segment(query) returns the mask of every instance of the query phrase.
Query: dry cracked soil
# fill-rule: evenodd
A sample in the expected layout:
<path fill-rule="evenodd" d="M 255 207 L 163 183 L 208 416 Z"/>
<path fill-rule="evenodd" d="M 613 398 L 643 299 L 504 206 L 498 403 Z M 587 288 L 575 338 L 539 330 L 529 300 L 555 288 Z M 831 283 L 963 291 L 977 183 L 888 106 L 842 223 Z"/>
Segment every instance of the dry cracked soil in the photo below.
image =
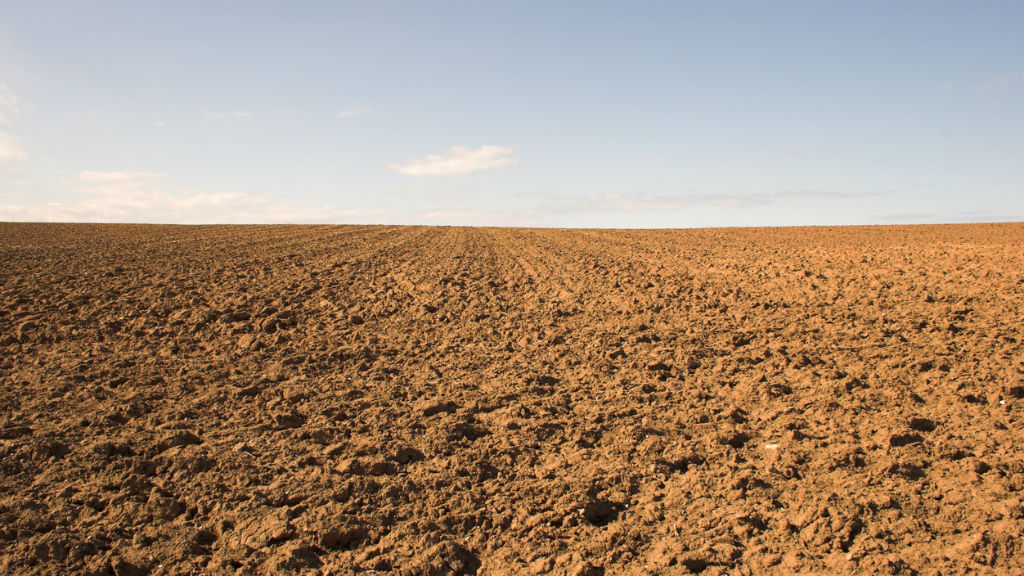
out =
<path fill-rule="evenodd" d="M 0 574 L 182 575 L 187 574 L 558 574 L 578 576 L 608 574 L 1019 574 L 1024 572 L 1024 452 L 1024 225 L 685 230 L 559 230 L 346 226 L 177 226 L 0 224 Z"/>

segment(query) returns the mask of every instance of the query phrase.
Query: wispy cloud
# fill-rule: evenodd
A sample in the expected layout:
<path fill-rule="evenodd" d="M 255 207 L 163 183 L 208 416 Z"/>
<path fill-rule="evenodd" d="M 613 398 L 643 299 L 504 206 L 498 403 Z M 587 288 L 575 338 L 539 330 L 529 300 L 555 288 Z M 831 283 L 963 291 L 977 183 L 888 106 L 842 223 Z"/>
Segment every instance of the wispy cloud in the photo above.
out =
<path fill-rule="evenodd" d="M 566 196 L 551 198 L 544 206 L 545 211 L 562 213 L 593 212 L 644 212 L 677 210 L 701 206 L 710 206 L 744 208 L 761 207 L 785 201 L 802 200 L 834 200 L 863 197 L 877 195 L 877 192 L 852 192 L 817 190 L 785 190 L 776 192 L 743 194 L 702 193 L 658 194 L 640 193 L 620 194 L 614 193 L 584 196 Z"/>
<path fill-rule="evenodd" d="M 876 218 L 877 220 L 892 223 L 910 223 L 908 222 L 919 223 L 925 221 L 930 221 L 935 219 L 937 215 L 933 213 L 921 212 L 901 212 L 899 213 L 895 213 L 885 214 Z"/>
<path fill-rule="evenodd" d="M 337 115 L 338 118 L 349 118 L 361 115 L 366 114 L 372 111 L 372 108 L 368 107 L 357 107 L 340 111 Z"/>
<path fill-rule="evenodd" d="M 239 120 L 249 119 L 253 116 L 248 110 L 240 110 L 222 111 L 209 111 L 205 113 L 205 119 L 212 121 Z"/>
<path fill-rule="evenodd" d="M 580 218 L 593 213 L 642 214 L 652 212 L 669 212 L 703 206 L 731 207 L 737 209 L 752 209 L 778 203 L 839 200 L 875 196 L 881 192 L 858 192 L 802 190 L 784 190 L 776 192 L 759 194 L 663 194 L 639 193 L 581 195 L 559 194 L 551 191 L 527 193 L 520 195 L 525 205 L 503 209 L 464 209 L 454 206 L 448 208 L 440 206 L 435 208 L 408 212 L 393 220 L 402 224 L 496 226 L 573 226 L 586 221 Z M 434 194 L 433 199 L 437 202 L 438 196 Z"/>
<path fill-rule="evenodd" d="M 880 191 L 861 192 L 849 191 L 821 190 L 794 190 L 790 189 L 767 194 L 768 197 L 776 200 L 799 199 L 823 199 L 836 200 L 877 196 L 884 193 Z"/>
<path fill-rule="evenodd" d="M 28 155 L 15 136 L 11 134 L 0 132 L 0 165 L 26 160 Z"/>
<path fill-rule="evenodd" d="M 138 171 L 110 171 L 106 172 L 92 171 L 82 171 L 77 176 L 77 181 L 93 186 L 97 186 L 101 189 L 108 187 L 138 187 L 146 185 L 146 183 L 155 180 L 164 180 L 170 178 L 167 174 Z"/>
<path fill-rule="evenodd" d="M 933 212 L 904 212 L 884 214 L 875 218 L 875 220 L 889 224 L 915 224 L 970 223 L 1013 222 L 1019 222 L 1022 217 L 1021 213 L 1008 212 L 1004 210 L 978 209 L 937 213 Z"/>
<path fill-rule="evenodd" d="M 235 224 L 258 223 L 342 223 L 371 220 L 381 213 L 377 212 L 283 202 L 269 195 L 237 193 L 209 193 L 185 188 L 169 189 L 169 175 L 145 172 L 79 172 L 70 187 L 82 197 L 75 202 L 52 202 L 36 205 L 14 204 L 0 205 L 0 221 L 87 222 L 122 222 L 200 224 L 220 223 Z"/>
<path fill-rule="evenodd" d="M 388 165 L 390 170 L 403 174 L 417 176 L 441 176 L 464 175 L 501 168 L 518 164 L 518 160 L 512 156 L 514 150 L 501 146 L 486 145 L 479 148 L 471 148 L 460 146 L 451 147 L 444 155 L 431 155 Z"/>
<path fill-rule="evenodd" d="M 21 103 L 20 98 L 13 92 L 9 88 L 6 84 L 0 84 L 0 124 L 9 124 L 12 118 L 20 113 Z"/>
<path fill-rule="evenodd" d="M 4 132 L 0 132 L 0 166 L 7 164 L 26 160 L 29 156 L 14 134 Z M 10 124 L 13 118 L 19 114 L 21 109 L 21 100 L 6 84 L 0 84 L 0 125 Z"/>
<path fill-rule="evenodd" d="M 54 183 L 52 180 L 45 178 L 24 178 L 20 179 L 12 180 L 12 184 L 20 186 L 45 185 L 51 185 Z"/>
<path fill-rule="evenodd" d="M 1018 85 L 1024 84 L 1024 72 L 1005 73 L 998 78 L 973 84 L 973 88 L 977 94 L 985 94 L 995 92 L 1005 92 Z"/>
<path fill-rule="evenodd" d="M 511 210 L 507 211 L 489 210 L 430 210 L 414 212 L 401 219 L 402 223 L 421 225 L 460 225 L 483 226 L 504 226 L 508 227 L 537 225 L 540 220 L 536 211 L 530 210 Z"/>

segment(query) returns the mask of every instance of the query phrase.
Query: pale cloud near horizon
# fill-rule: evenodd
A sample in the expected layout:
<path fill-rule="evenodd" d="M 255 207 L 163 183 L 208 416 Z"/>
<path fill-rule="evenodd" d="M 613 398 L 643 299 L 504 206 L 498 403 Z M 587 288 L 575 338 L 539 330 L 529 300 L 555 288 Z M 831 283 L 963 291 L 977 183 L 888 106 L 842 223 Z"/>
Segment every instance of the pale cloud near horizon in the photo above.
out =
<path fill-rule="evenodd" d="M 412 159 L 387 165 L 389 169 L 402 174 L 416 176 L 442 176 L 465 175 L 511 166 L 518 164 L 518 160 L 512 156 L 513 150 L 506 147 L 490 145 L 485 145 L 478 148 L 470 148 L 462 146 L 455 146 L 451 148 L 443 155 L 429 155 L 425 157 Z"/>
<path fill-rule="evenodd" d="M 357 107 L 340 111 L 337 115 L 338 118 L 349 118 L 365 114 L 372 112 L 372 108 L 368 107 Z"/>
<path fill-rule="evenodd" d="M 403 219 L 405 223 L 416 225 L 448 225 L 471 222 L 473 226 L 494 226 L 511 227 L 536 225 L 538 221 L 538 213 L 533 210 L 510 210 L 506 211 L 494 210 L 453 210 L 430 210 L 414 212 Z"/>
<path fill-rule="evenodd" d="M 540 202 L 517 209 L 509 210 L 441 208 L 412 212 L 399 219 L 400 223 L 426 225 L 524 226 L 566 226 L 574 222 L 573 217 L 587 213 L 627 213 L 664 212 L 701 207 L 722 207 L 740 209 L 757 208 L 784 202 L 853 199 L 877 196 L 884 192 L 854 192 L 819 190 L 782 190 L 769 193 L 736 194 L 718 193 L 685 193 L 675 194 L 619 193 L 576 195 L 544 193 Z"/>
<path fill-rule="evenodd" d="M 836 200 L 876 196 L 880 192 L 851 192 L 820 190 L 783 190 L 778 192 L 741 194 L 713 193 L 687 193 L 665 194 L 633 193 L 624 194 L 618 193 L 599 194 L 586 196 L 568 196 L 552 198 L 546 205 L 543 210 L 558 213 L 597 212 L 636 212 L 669 211 L 702 206 L 713 207 L 753 208 L 767 206 L 780 202 L 796 200 Z"/>
<path fill-rule="evenodd" d="M 436 191 L 422 199 L 428 203 L 408 211 L 346 209 L 330 205 L 313 205 L 288 202 L 270 195 L 231 192 L 209 193 L 176 185 L 172 176 L 164 173 L 141 171 L 82 171 L 61 185 L 78 197 L 69 201 L 34 204 L 0 203 L 0 221 L 71 222 L 113 222 L 191 224 L 272 224 L 279 223 L 312 224 L 375 223 L 504 226 L 535 226 L 561 222 L 564 218 L 590 213 L 635 213 L 675 211 L 699 207 L 718 207 L 747 210 L 780 203 L 834 201 L 875 196 L 884 192 L 855 192 L 820 190 L 783 190 L 766 193 L 733 194 L 723 193 L 668 193 L 640 192 L 585 195 L 560 194 L 550 191 L 534 194 L 535 200 L 517 208 L 501 209 L 447 207 Z M 35 179 L 20 179 L 15 184 L 35 184 Z"/>
<path fill-rule="evenodd" d="M 240 120 L 249 119 L 253 116 L 250 111 L 238 109 L 240 110 L 222 111 L 209 111 L 205 113 L 205 118 L 212 121 L 223 120 Z"/>
<path fill-rule="evenodd" d="M 16 137 L 12 134 L 0 132 L 0 166 L 10 163 L 15 162 L 23 161 L 27 159 L 28 155 Z"/>
<path fill-rule="evenodd" d="M 99 185 L 122 184 L 133 186 L 140 186 L 146 181 L 168 179 L 168 174 L 139 171 L 83 171 L 78 173 L 76 179 L 81 182 L 88 183 L 98 183 Z"/>
<path fill-rule="evenodd" d="M 1017 85 L 1024 83 L 1024 72 L 1003 73 L 999 78 L 973 84 L 973 88 L 977 94 L 985 94 L 995 92 L 1005 92 Z"/>
<path fill-rule="evenodd" d="M 377 211 L 350 210 L 331 206 L 308 205 L 283 202 L 269 195 L 238 193 L 209 193 L 185 188 L 169 189 L 170 176 L 156 173 L 128 171 L 110 172 L 87 171 L 79 173 L 69 185 L 81 198 L 71 202 L 50 202 L 38 205 L 0 204 L 0 221 L 69 222 L 116 222 L 194 224 L 345 223 L 357 220 L 363 221 L 381 214 Z"/>

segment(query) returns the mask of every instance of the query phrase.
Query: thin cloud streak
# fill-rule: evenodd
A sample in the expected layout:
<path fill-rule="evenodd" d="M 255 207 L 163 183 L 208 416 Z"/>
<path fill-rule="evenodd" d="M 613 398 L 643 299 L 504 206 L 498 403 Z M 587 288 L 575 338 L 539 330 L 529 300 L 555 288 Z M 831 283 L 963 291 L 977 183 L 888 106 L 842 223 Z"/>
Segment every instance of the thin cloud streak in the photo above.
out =
<path fill-rule="evenodd" d="M 344 209 L 332 206 L 307 205 L 282 202 L 269 195 L 237 193 L 209 193 L 188 189 L 167 190 L 165 185 L 168 175 L 143 172 L 90 172 L 79 173 L 71 187 L 83 197 L 75 202 L 51 202 L 39 205 L 10 204 L 0 205 L 0 221 L 173 223 L 179 224 L 345 223 L 368 220 L 382 216 L 382 211 Z"/>
<path fill-rule="evenodd" d="M 900 213 L 895 213 L 887 214 L 877 217 L 877 220 L 891 223 L 910 222 L 917 222 L 936 219 L 937 215 L 933 213 L 917 212 L 904 212 Z"/>
<path fill-rule="evenodd" d="M 544 193 L 544 199 L 531 206 L 506 210 L 481 210 L 437 209 L 412 212 L 397 219 L 395 223 L 437 225 L 514 226 L 577 226 L 577 216 L 589 213 L 609 213 L 632 214 L 651 212 L 667 212 L 698 207 L 723 207 L 739 209 L 757 208 L 773 204 L 798 201 L 837 200 L 873 197 L 882 192 L 852 192 L 817 190 L 784 190 L 772 193 L 754 194 L 601 194 L 586 196 L 563 195 Z"/>
<path fill-rule="evenodd" d="M 421 225 L 458 225 L 511 227 L 522 226 L 533 226 L 538 224 L 538 215 L 536 211 L 529 210 L 490 211 L 484 210 L 431 210 L 415 212 L 399 220 L 403 223 Z"/>
<path fill-rule="evenodd" d="M 462 146 L 456 146 L 449 149 L 445 155 L 431 155 L 388 165 L 388 169 L 402 174 L 414 176 L 444 176 L 467 175 L 479 172 L 492 170 L 518 164 L 518 160 L 512 156 L 514 150 L 500 146 L 486 145 L 475 149 Z"/>
<path fill-rule="evenodd" d="M 79 173 L 76 177 L 78 181 L 88 183 L 115 184 L 141 185 L 144 181 L 169 179 L 169 175 L 161 173 L 157 173 L 140 171 L 114 171 L 110 172 L 84 171 Z"/>
<path fill-rule="evenodd" d="M 372 108 L 368 107 L 359 107 L 343 110 L 337 114 L 337 118 L 349 118 L 365 114 L 372 112 Z"/>
<path fill-rule="evenodd" d="M 1024 72 L 1015 72 L 1011 73 L 1006 73 L 995 79 L 977 83 L 973 85 L 975 92 L 981 95 L 996 92 L 1005 92 L 1023 83 L 1024 83 Z"/>
<path fill-rule="evenodd" d="M 205 112 L 205 118 L 210 121 L 242 120 L 250 119 L 252 115 L 248 110 L 234 110 L 233 111 L 213 112 Z"/>
<path fill-rule="evenodd" d="M 880 193 L 803 190 L 786 190 L 770 193 L 736 194 L 699 193 L 675 194 L 604 194 L 579 197 L 561 197 L 545 203 L 543 210 L 560 213 L 601 212 L 639 212 L 668 211 L 703 206 L 745 208 L 762 207 L 781 202 L 796 200 L 835 200 L 873 196 Z"/>

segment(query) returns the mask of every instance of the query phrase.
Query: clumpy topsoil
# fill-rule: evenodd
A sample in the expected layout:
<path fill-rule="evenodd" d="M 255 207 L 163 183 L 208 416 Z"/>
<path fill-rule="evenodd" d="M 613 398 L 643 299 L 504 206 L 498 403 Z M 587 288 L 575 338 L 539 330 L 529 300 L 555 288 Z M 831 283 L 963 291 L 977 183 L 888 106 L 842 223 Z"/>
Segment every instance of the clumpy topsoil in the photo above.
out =
<path fill-rule="evenodd" d="M 395 227 L 208 227 L 0 224 L 0 574 L 573 574 L 1019 574 L 1024 572 L 1024 422 L 1024 224 L 899 227 L 621 231 Z"/>

